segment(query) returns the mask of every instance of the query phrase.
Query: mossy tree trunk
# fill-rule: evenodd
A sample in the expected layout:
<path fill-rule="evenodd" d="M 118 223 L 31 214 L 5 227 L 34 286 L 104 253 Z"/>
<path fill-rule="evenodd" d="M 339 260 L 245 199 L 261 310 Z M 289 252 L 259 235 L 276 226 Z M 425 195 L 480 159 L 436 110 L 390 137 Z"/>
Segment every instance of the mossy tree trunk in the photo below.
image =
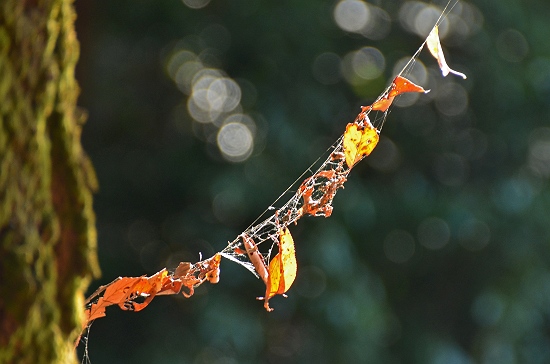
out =
<path fill-rule="evenodd" d="M 76 105 L 79 89 L 74 76 L 75 67 L 79 53 L 79 46 L 74 29 L 75 12 L 71 0 L 1 0 L 0 5 L 0 363 L 69 363 L 77 361 L 73 346 L 82 324 L 84 291 L 92 277 L 97 275 L 95 218 L 92 207 L 92 192 L 96 186 L 93 170 L 80 144 L 80 134 L 85 115 Z"/>

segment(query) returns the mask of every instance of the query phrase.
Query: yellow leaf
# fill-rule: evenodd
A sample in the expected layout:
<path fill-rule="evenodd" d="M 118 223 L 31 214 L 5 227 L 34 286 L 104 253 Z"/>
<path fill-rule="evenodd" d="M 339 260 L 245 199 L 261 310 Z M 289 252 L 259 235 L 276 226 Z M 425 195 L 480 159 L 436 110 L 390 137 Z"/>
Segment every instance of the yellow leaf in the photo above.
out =
<path fill-rule="evenodd" d="M 362 127 L 354 123 L 349 123 L 344 134 L 343 144 L 346 161 L 349 168 L 351 168 L 360 160 L 365 156 L 368 156 L 376 146 L 379 140 L 379 136 L 377 130 L 369 123 Z"/>
<path fill-rule="evenodd" d="M 435 26 L 430 33 L 426 41 L 428 48 L 430 52 L 437 60 L 440 68 L 444 77 L 451 73 L 466 79 L 467 77 L 466 75 L 460 72 L 456 71 L 452 69 L 447 65 L 441 45 L 438 33 L 438 26 Z"/>
<path fill-rule="evenodd" d="M 279 251 L 269 264 L 269 274 L 266 286 L 265 302 L 264 306 L 268 311 L 272 311 L 273 309 L 269 307 L 269 299 L 277 294 L 284 294 L 292 285 L 296 277 L 297 271 L 297 263 L 295 255 L 295 249 L 293 239 L 288 228 L 280 229 L 279 246 Z"/>

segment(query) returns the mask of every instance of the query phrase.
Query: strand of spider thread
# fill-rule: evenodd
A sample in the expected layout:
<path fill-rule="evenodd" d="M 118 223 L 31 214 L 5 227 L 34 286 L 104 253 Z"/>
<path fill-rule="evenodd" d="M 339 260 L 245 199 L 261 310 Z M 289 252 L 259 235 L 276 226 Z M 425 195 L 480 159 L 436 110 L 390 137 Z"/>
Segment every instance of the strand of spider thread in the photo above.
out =
<path fill-rule="evenodd" d="M 279 230 L 297 222 L 300 218 L 304 216 L 303 209 L 305 204 L 304 197 L 304 190 L 309 190 L 309 195 L 313 194 L 321 189 L 327 190 L 327 183 L 315 185 L 315 176 L 321 175 L 324 172 L 333 172 L 335 177 L 335 181 L 328 184 L 340 182 L 338 186 L 334 188 L 329 188 L 331 196 L 323 201 L 322 206 L 330 206 L 337 189 L 341 187 L 350 170 L 346 165 L 343 156 L 343 152 L 342 137 L 337 142 L 332 152 L 312 176 L 308 177 L 302 183 L 301 188 L 306 182 L 310 183 L 309 189 L 302 188 L 298 189 L 295 193 L 283 206 L 278 209 L 266 219 L 243 232 L 253 238 L 258 245 L 267 240 L 277 241 Z M 241 244 L 241 239 L 238 237 L 229 244 L 222 252 L 229 253 Z M 321 191 L 322 196 L 326 195 L 326 191 Z M 322 214 L 313 216 L 324 216 Z M 314 188 L 319 186 L 319 190 Z"/>

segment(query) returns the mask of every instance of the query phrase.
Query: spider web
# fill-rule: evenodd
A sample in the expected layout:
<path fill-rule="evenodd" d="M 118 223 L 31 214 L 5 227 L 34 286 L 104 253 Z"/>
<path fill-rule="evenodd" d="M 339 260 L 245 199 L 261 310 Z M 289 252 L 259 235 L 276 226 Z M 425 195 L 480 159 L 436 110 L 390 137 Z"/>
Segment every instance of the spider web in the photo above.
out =
<path fill-rule="evenodd" d="M 263 252 L 257 249 L 268 265 L 274 248 L 279 242 L 280 232 L 290 225 L 297 224 L 298 220 L 304 216 L 323 217 L 330 217 L 333 210 L 332 202 L 339 189 L 343 187 L 353 166 L 368 154 L 360 154 L 359 159 L 350 164 L 346 159 L 346 154 L 344 148 L 344 135 L 342 135 L 314 162 L 246 229 L 232 241 L 218 254 L 241 265 L 258 277 L 250 254 L 245 247 L 244 240 L 251 241 L 258 247 L 263 246 Z M 177 275 L 179 267 L 169 276 L 176 279 L 186 279 L 186 287 L 191 290 L 186 297 L 192 296 L 192 289 L 207 280 L 212 283 L 217 283 L 219 271 L 219 256 L 215 256 L 198 262 L 194 264 L 188 263 L 188 273 Z M 371 107 L 364 107 L 352 124 L 356 126 L 356 130 L 370 129 L 380 134 L 392 107 L 391 102 L 385 111 L 375 110 Z M 396 76 L 405 76 L 410 74 L 415 66 L 417 58 L 427 42 L 427 37 Z M 439 26 L 460 0 L 449 0 L 441 12 L 432 29 Z M 85 343 L 82 363 L 89 363 L 88 346 L 91 322 L 86 326 L 86 334 L 82 338 Z M 384 99 L 388 100 L 394 86 L 392 82 L 378 97 L 373 104 Z M 92 296 L 96 300 L 101 293 L 96 291 Z M 105 290 L 106 286 L 101 287 L 98 291 Z M 178 292 L 160 293 L 165 294 L 179 293 Z M 290 195 L 287 201 L 281 202 Z"/>
<path fill-rule="evenodd" d="M 220 252 L 222 256 L 241 265 L 258 277 L 253 265 L 250 260 L 243 245 L 243 236 L 250 237 L 257 246 L 269 241 L 269 249 L 261 253 L 267 263 L 269 262 L 273 248 L 279 241 L 279 231 L 292 224 L 296 224 L 304 215 L 329 217 L 333 211 L 332 202 L 338 190 L 343 187 L 351 168 L 346 164 L 342 135 L 328 149 L 271 204 L 255 221 Z M 392 105 L 385 111 L 362 110 L 353 122 L 360 126 L 369 126 L 375 128 L 379 135 L 391 110 Z M 427 43 L 427 37 L 414 54 L 396 76 L 405 76 L 411 73 L 422 50 Z M 449 0 L 441 12 L 432 29 L 440 25 L 460 0 Z M 376 102 L 386 97 L 391 89 L 391 83 L 379 96 L 375 101 Z M 292 194 L 288 201 L 276 208 L 280 201 L 291 192 Z M 304 181 L 298 186 L 299 181 L 305 177 Z M 325 155 L 324 161 L 320 162 Z"/>
<path fill-rule="evenodd" d="M 84 346 L 81 364 L 91 364 L 91 360 L 90 360 L 88 347 L 89 343 L 89 337 L 92 324 L 91 322 L 85 329 L 85 334 L 81 334 L 81 336 L 77 342 L 76 345 L 77 345 L 81 342 L 79 341 L 84 341 Z"/>

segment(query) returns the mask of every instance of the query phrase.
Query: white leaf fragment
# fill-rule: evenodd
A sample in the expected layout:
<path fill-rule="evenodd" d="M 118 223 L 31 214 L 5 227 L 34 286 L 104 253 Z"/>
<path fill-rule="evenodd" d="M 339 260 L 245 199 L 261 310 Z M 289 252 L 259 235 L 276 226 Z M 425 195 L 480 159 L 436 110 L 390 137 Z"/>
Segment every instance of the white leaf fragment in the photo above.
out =
<path fill-rule="evenodd" d="M 451 73 L 466 79 L 467 77 L 466 75 L 460 72 L 454 70 L 450 68 L 446 62 L 443 51 L 441 45 L 438 33 L 438 26 L 435 26 L 430 33 L 426 41 L 428 48 L 430 52 L 437 60 L 440 68 L 444 77 Z"/>

